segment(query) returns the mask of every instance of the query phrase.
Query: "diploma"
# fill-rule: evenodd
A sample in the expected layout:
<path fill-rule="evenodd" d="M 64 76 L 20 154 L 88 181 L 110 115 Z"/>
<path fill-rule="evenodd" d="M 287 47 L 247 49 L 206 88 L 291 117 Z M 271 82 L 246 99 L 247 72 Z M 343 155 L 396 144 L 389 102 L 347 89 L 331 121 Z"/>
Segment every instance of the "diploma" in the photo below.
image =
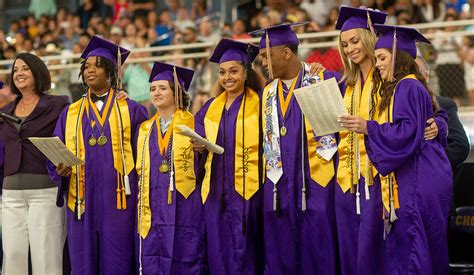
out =
<path fill-rule="evenodd" d="M 188 127 L 184 125 L 177 125 L 178 130 L 179 128 L 178 134 L 180 134 L 196 140 L 205 145 L 208 150 L 212 152 L 217 154 L 221 154 L 224 152 L 224 148 L 214 143 L 213 143 L 206 139 L 202 137 L 194 131 Z"/>

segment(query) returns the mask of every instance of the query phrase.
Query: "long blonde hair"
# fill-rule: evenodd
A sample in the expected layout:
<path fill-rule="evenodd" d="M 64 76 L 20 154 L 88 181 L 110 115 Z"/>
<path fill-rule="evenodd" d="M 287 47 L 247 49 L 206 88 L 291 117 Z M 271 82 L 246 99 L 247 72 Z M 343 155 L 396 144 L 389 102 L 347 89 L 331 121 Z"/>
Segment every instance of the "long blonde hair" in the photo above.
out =
<path fill-rule="evenodd" d="M 344 73 L 341 81 L 346 81 L 346 86 L 353 86 L 356 84 L 357 80 L 360 76 L 361 71 L 359 66 L 357 64 L 353 64 L 350 60 L 347 55 L 344 54 L 343 47 L 341 39 L 341 35 L 339 35 L 339 44 L 338 46 L 340 55 L 343 62 L 344 68 Z M 370 58 L 372 64 L 375 64 L 375 44 L 377 39 L 375 35 L 370 32 L 370 30 L 363 29 L 358 27 L 356 30 L 362 44 L 364 53 Z"/>

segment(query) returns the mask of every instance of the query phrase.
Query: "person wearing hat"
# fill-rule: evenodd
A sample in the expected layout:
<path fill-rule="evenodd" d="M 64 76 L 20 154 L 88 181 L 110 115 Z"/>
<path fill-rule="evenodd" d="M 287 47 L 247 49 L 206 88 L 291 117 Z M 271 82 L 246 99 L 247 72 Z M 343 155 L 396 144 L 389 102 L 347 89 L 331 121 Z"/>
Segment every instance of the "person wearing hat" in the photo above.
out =
<path fill-rule="evenodd" d="M 196 186 L 195 166 L 196 166 L 194 150 L 189 138 L 179 134 L 179 126 L 184 125 L 194 130 L 194 117 L 188 110 L 190 103 L 188 91 L 195 71 L 170 64 L 155 62 L 150 77 L 150 98 L 157 112 L 154 116 L 140 125 L 137 141 L 137 160 L 136 164 L 139 180 L 137 229 L 139 234 L 137 244 L 138 268 L 139 274 L 203 274 L 206 269 L 204 254 L 204 226 L 200 191 Z"/>
<path fill-rule="evenodd" d="M 425 140 L 424 135 L 427 119 L 433 116 L 439 109 L 438 103 L 427 85 L 416 64 L 416 41 L 431 43 L 415 29 L 375 24 L 374 28 L 381 34 L 375 44 L 376 70 L 374 76 L 376 85 L 372 88 L 372 95 L 377 95 L 376 116 L 368 120 L 360 116 L 344 115 L 340 117 L 341 124 L 348 129 L 364 135 L 367 154 L 373 166 L 378 171 L 381 184 L 381 199 L 383 206 L 384 238 L 381 263 L 377 263 L 379 274 L 449 274 L 447 239 L 448 214 L 451 202 L 452 184 L 452 173 L 450 164 L 443 146 L 446 146 L 446 135 L 443 142 L 439 139 Z"/>
<path fill-rule="evenodd" d="M 383 238 L 383 223 L 379 218 L 382 211 L 380 184 L 377 176 L 378 172 L 373 166 L 368 157 L 366 152 L 364 136 L 344 129 L 340 134 L 341 139 L 338 146 L 339 162 L 337 174 L 338 185 L 335 192 L 336 214 L 339 250 L 341 261 L 341 270 L 343 274 L 379 274 L 379 266 L 372 264 L 380 261 Z M 368 120 L 376 115 L 375 108 L 376 101 L 371 94 L 372 87 L 377 84 L 373 77 L 375 66 L 374 46 L 376 41 L 376 36 L 373 27 L 373 23 L 384 24 L 387 13 L 364 8 L 356 8 L 341 6 L 339 16 L 337 20 L 336 29 L 341 31 L 339 37 L 339 50 L 344 66 L 343 80 L 346 86 L 344 94 L 344 101 L 350 114 L 360 116 Z M 432 139 L 436 137 L 439 131 L 440 136 L 446 136 L 446 123 L 441 115 L 436 117 L 428 119 L 425 133 L 426 139 Z"/>
<path fill-rule="evenodd" d="M 224 154 L 216 154 L 204 150 L 204 146 L 197 141 L 193 141 L 197 150 L 202 152 L 201 161 L 204 167 L 200 167 L 199 174 L 204 174 L 202 181 L 201 195 L 204 206 L 204 221 L 206 229 L 206 246 L 210 274 L 262 274 L 264 266 L 261 210 L 262 206 L 262 193 L 260 187 L 262 180 L 262 172 L 261 131 L 259 126 L 260 106 L 258 91 L 263 85 L 252 68 L 252 63 L 258 53 L 258 47 L 249 44 L 227 39 L 221 39 L 208 60 L 219 65 L 219 76 L 218 80 L 223 92 L 208 101 L 195 116 L 196 132 L 202 136 L 224 148 Z"/>
<path fill-rule="evenodd" d="M 266 176 L 263 187 L 263 211 L 265 252 L 266 266 L 265 271 L 269 274 L 336 274 L 338 270 L 337 240 L 334 207 L 334 182 L 335 168 L 334 157 L 337 150 L 336 137 L 332 134 L 321 137 L 315 136 L 313 129 L 303 114 L 293 94 L 294 89 L 310 85 L 332 77 L 341 78 L 337 72 L 321 71 L 313 76 L 309 64 L 301 62 L 298 56 L 299 39 L 291 28 L 294 24 L 284 24 L 256 31 L 254 34 L 263 34 L 259 47 L 263 65 L 268 71 L 270 78 L 262 93 L 262 126 Z M 328 146 L 323 146 L 322 140 L 327 142 Z"/>
<path fill-rule="evenodd" d="M 71 167 L 59 164 L 56 170 L 50 170 L 50 175 L 59 187 L 57 201 L 58 206 L 62 206 L 66 195 L 67 215 L 68 241 L 73 274 L 135 274 L 134 247 L 134 223 L 136 211 L 137 185 L 133 153 L 136 127 L 147 118 L 147 112 L 145 108 L 132 100 L 115 98 L 121 87 L 120 74 L 121 66 L 129 55 L 129 51 L 95 35 L 82 54 L 83 61 L 81 65 L 80 75 L 87 89 L 87 94 L 64 110 L 61 114 L 53 134 L 61 139 L 72 153 L 82 160 L 84 164 Z"/>
<path fill-rule="evenodd" d="M 335 204 L 338 240 L 341 270 L 342 274 L 380 274 L 379 265 L 382 256 L 383 242 L 383 221 L 379 218 L 382 210 L 380 183 L 373 180 L 377 171 L 370 162 L 367 155 L 364 140 L 364 136 L 347 130 L 341 130 L 338 148 L 339 159 L 337 171 L 337 186 L 335 190 Z M 377 23 L 383 24 L 387 16 L 385 12 L 376 11 L 364 8 L 356 8 L 341 6 L 335 29 L 340 30 L 339 39 L 339 51 L 344 67 L 343 81 L 346 87 L 343 94 L 345 104 L 350 114 L 358 115 L 366 119 L 370 118 L 370 110 L 374 103 L 371 97 L 371 92 L 374 82 L 372 77 L 375 66 L 374 46 L 376 39 L 372 24 Z"/>

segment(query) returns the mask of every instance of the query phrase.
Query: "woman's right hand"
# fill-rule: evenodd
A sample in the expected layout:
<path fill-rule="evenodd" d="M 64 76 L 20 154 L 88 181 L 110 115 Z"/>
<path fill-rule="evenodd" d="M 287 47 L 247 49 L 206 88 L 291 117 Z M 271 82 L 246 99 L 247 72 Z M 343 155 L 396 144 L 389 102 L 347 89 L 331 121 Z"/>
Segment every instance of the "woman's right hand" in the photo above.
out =
<path fill-rule="evenodd" d="M 200 153 L 204 153 L 203 152 L 206 148 L 206 146 L 200 142 L 195 139 L 190 139 L 190 141 L 193 145 L 194 149 Z"/>
<path fill-rule="evenodd" d="M 63 177 L 70 177 L 72 172 L 72 168 L 69 166 L 67 166 L 62 163 L 60 163 L 56 168 L 57 173 Z"/>

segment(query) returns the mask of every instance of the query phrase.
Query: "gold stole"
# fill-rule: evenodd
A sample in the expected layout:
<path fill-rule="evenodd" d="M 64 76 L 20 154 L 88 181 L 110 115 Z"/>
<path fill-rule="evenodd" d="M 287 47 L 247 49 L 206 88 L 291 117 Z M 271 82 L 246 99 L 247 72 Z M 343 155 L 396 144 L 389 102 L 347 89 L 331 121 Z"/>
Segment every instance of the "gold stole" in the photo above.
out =
<path fill-rule="evenodd" d="M 154 117 L 144 122 L 140 126 L 137 144 L 138 155 L 136 166 L 139 178 L 138 213 L 138 221 L 139 225 L 138 232 L 142 238 L 146 237 L 151 227 L 152 215 L 150 205 L 150 156 L 149 141 L 155 120 L 159 124 L 157 113 Z M 183 135 L 175 134 L 172 142 L 173 160 L 176 189 L 187 199 L 191 193 L 195 190 L 196 184 L 196 179 L 194 169 L 194 151 L 189 138 Z M 190 112 L 182 110 L 177 110 L 174 115 L 172 129 L 167 129 L 177 133 L 176 125 L 185 125 L 194 130 L 194 117 Z M 157 135 L 161 135 L 161 131 L 157 128 Z"/>
<path fill-rule="evenodd" d="M 246 87 L 245 93 L 240 106 L 236 121 L 235 160 L 235 176 L 234 181 L 235 185 L 235 189 L 244 199 L 248 200 L 259 190 L 259 175 L 258 170 L 260 141 L 259 134 L 259 97 L 256 92 Z M 209 141 L 215 143 L 217 138 L 220 122 L 227 98 L 227 91 L 224 91 L 222 94 L 215 98 L 209 107 L 204 120 L 206 136 Z M 203 204 L 206 202 L 210 189 L 211 168 L 213 157 L 213 153 L 209 152 L 205 165 L 205 174 L 202 185 L 201 192 Z M 245 114 L 242 110 L 245 102 Z M 245 143 L 243 148 L 242 140 Z M 245 126 L 245 136 L 243 126 Z"/>
<path fill-rule="evenodd" d="M 357 185 L 359 176 L 357 173 L 358 169 L 366 180 L 366 184 L 371 185 L 373 184 L 373 178 L 377 175 L 378 171 L 372 166 L 366 152 L 363 134 L 352 133 L 347 130 L 341 130 L 340 135 L 341 140 L 338 147 L 339 161 L 337 176 L 338 183 L 344 193 L 348 190 Z M 371 93 L 373 85 L 372 80 L 373 67 L 369 72 L 361 92 L 361 81 L 359 78 L 355 86 L 348 86 L 345 91 L 344 100 L 346 107 L 351 111 L 351 115 L 360 116 L 366 120 L 370 120 L 369 114 L 371 106 Z M 358 139 L 359 158 L 360 170 L 357 166 L 356 158 L 355 137 Z M 358 97 L 358 100 L 354 100 L 354 97 Z M 354 107 L 354 103 L 359 105 Z"/>
<path fill-rule="evenodd" d="M 305 122 L 308 151 L 309 162 L 310 172 L 311 179 L 323 187 L 326 187 L 330 181 L 334 176 L 335 172 L 334 169 L 333 158 L 329 161 L 326 160 L 319 155 L 317 153 L 316 149 L 319 144 L 315 139 L 315 134 L 308 120 L 305 117 Z M 266 102 L 268 94 L 273 82 L 269 82 L 265 87 L 263 91 L 262 102 L 262 113 L 265 114 L 265 110 Z M 262 118 L 262 129 L 266 129 L 266 124 L 265 115 Z M 319 74 L 320 79 L 324 81 L 324 75 L 322 71 Z M 265 170 L 266 172 L 266 163 L 264 159 Z M 277 79 L 273 81 L 281 81 Z"/>
<path fill-rule="evenodd" d="M 398 187 L 396 179 L 396 175 L 395 172 L 391 172 L 386 176 L 384 177 L 380 175 L 381 186 L 382 192 L 382 196 L 383 206 L 389 214 L 392 207 L 394 210 L 399 208 L 398 191 Z M 381 113 L 378 117 L 379 118 L 377 122 L 380 124 L 387 123 L 393 123 L 393 112 L 395 92 L 397 87 L 395 87 L 394 92 L 391 98 L 390 102 L 390 106 Z M 401 82 L 404 79 L 416 79 L 416 76 L 414 74 L 410 74 L 401 79 L 397 84 Z M 392 196 L 393 201 L 391 201 L 390 194 L 390 182 L 392 188 L 393 198 Z M 391 205 L 393 202 L 393 208 Z"/>
<path fill-rule="evenodd" d="M 107 102 L 110 106 L 105 106 L 104 113 L 107 108 L 112 108 L 108 121 L 110 127 L 111 143 L 114 163 L 114 167 L 117 172 L 117 209 L 126 209 L 126 204 L 125 189 L 122 177 L 129 174 L 134 168 L 133 153 L 131 145 L 131 126 L 128 105 L 126 99 L 120 100 L 115 99 Z M 89 107 L 87 99 L 84 98 L 70 105 L 67 113 L 65 129 L 65 144 L 72 153 L 76 155 L 76 128 L 77 130 L 78 144 L 77 146 L 79 158 L 84 161 L 85 157 L 84 137 L 82 131 L 82 118 L 85 110 Z M 77 183 L 79 185 L 81 204 L 81 214 L 85 212 L 85 201 L 84 197 L 85 183 L 85 166 L 80 166 L 77 168 L 73 165 L 69 183 L 68 202 L 68 206 L 73 212 L 77 196 L 76 191 Z M 122 134 L 123 147 L 126 166 L 126 172 L 124 169 L 120 144 L 121 139 L 120 134 Z M 76 175 L 79 175 L 79 184 L 76 180 Z M 111 89 L 109 97 L 113 96 L 113 92 Z M 121 123 L 122 133 L 120 132 L 119 123 Z M 80 108 L 83 103 L 83 109 Z M 91 107 L 94 108 L 95 104 Z"/>

